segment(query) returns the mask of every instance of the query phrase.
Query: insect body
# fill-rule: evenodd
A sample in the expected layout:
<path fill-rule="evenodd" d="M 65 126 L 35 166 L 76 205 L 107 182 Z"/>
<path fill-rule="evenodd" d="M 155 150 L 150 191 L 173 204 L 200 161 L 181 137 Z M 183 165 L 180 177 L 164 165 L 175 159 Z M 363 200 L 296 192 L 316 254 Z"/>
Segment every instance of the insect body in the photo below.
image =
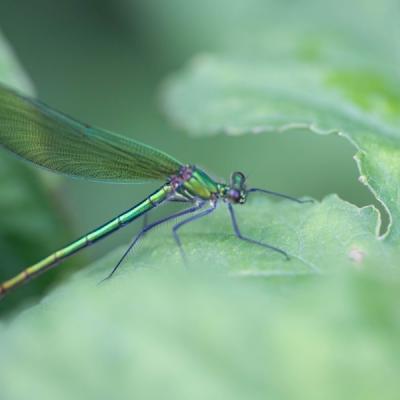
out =
<path fill-rule="evenodd" d="M 0 146 L 28 161 L 54 172 L 74 177 L 113 183 L 138 183 L 157 180 L 165 181 L 162 186 L 142 201 L 118 216 L 26 269 L 14 277 L 0 284 L 0 298 L 21 284 L 49 269 L 53 268 L 70 256 L 93 244 L 147 213 L 152 209 L 165 202 L 176 201 L 187 203 L 189 207 L 145 226 L 135 237 L 118 263 L 107 277 L 112 276 L 129 252 L 144 234 L 158 225 L 178 217 L 185 217 L 173 227 L 173 234 L 183 257 L 185 257 L 178 232 L 183 225 L 212 213 L 220 202 L 227 204 L 235 234 L 240 239 L 254 243 L 280 253 L 288 259 L 288 254 L 282 249 L 243 236 L 239 229 L 232 205 L 245 203 L 248 195 L 256 191 L 281 197 L 301 203 L 310 200 L 301 200 L 282 194 L 258 188 L 247 189 L 245 176 L 240 172 L 233 173 L 229 184 L 216 182 L 203 171 L 193 165 L 184 165 L 167 154 L 139 142 L 84 124 L 53 109 L 34 99 L 26 97 L 0 85 Z"/>

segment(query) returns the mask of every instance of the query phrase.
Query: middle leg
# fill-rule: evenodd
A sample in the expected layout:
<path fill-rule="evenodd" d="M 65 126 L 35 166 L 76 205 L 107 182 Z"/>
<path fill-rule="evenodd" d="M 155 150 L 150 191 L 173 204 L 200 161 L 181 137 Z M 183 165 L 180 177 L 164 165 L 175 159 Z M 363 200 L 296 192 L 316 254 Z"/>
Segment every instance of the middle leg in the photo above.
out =
<path fill-rule="evenodd" d="M 174 238 L 179 248 L 182 257 L 186 265 L 187 262 L 185 252 L 184 252 L 180 238 L 177 232 L 183 225 L 201 218 L 209 214 L 214 211 L 216 207 L 216 203 L 213 203 L 211 207 L 196 214 L 176 224 L 172 229 Z"/>

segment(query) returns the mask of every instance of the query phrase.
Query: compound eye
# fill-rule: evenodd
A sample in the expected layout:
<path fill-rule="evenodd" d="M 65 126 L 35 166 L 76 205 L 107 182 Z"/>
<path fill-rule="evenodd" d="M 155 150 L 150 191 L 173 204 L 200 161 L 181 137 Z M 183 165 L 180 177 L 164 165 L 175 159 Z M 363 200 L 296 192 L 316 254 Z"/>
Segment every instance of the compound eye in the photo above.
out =
<path fill-rule="evenodd" d="M 240 171 L 236 171 L 231 175 L 232 186 L 239 188 L 243 186 L 246 179 L 246 178 L 243 173 L 239 172 Z"/>

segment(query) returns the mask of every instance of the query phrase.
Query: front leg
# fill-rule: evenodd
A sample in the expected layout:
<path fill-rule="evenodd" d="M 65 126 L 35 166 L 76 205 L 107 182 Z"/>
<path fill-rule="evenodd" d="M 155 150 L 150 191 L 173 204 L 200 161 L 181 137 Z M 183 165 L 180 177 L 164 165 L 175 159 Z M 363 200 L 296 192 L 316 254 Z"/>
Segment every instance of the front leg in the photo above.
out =
<path fill-rule="evenodd" d="M 290 260 L 290 258 L 288 254 L 283 250 L 274 246 L 254 240 L 255 239 L 248 238 L 242 235 L 238 226 L 235 214 L 231 203 L 228 203 L 228 207 L 230 214 L 233 228 L 236 236 L 240 239 L 251 243 L 256 244 L 277 252 L 285 256 L 286 260 Z"/>

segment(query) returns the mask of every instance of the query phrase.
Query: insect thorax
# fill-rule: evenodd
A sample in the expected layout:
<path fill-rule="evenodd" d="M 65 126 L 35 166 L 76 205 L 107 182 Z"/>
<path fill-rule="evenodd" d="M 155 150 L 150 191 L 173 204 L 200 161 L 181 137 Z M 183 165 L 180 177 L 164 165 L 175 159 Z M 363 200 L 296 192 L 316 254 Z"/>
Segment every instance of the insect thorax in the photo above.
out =
<path fill-rule="evenodd" d="M 209 200 L 214 198 L 218 196 L 219 186 L 216 182 L 203 171 L 193 166 L 185 167 L 182 174 L 186 174 L 186 179 L 183 180 L 181 184 L 177 190 L 178 193 L 188 198 L 195 199 Z M 189 167 L 191 174 L 188 176 Z"/>

